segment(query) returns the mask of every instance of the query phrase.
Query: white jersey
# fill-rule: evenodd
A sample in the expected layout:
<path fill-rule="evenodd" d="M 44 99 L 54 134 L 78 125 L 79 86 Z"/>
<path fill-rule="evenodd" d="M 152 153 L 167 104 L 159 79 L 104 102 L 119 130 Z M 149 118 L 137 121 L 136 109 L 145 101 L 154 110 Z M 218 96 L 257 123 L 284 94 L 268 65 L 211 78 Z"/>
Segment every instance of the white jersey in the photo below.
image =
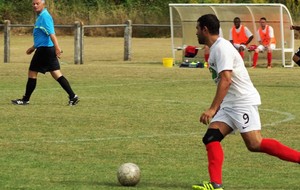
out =
<path fill-rule="evenodd" d="M 229 107 L 249 105 L 260 105 L 261 103 L 260 96 L 258 92 L 254 86 L 251 80 L 247 70 L 244 64 L 244 62 L 240 55 L 232 45 L 229 41 L 219 37 L 215 43 L 210 47 L 210 55 L 208 63 L 212 72 L 212 77 L 217 85 L 220 79 L 219 73 L 225 70 L 232 70 L 232 82 L 230 87 L 221 105 L 221 108 L 225 107 Z"/>
<path fill-rule="evenodd" d="M 219 36 L 222 37 L 223 37 L 223 32 L 221 26 L 219 29 Z"/>

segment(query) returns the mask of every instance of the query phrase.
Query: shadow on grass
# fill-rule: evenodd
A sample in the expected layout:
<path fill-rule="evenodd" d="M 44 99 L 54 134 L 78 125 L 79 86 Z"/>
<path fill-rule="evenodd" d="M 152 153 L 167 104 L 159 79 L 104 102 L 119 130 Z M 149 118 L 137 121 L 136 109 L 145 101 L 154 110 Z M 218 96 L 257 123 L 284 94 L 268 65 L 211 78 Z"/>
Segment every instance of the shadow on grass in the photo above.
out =
<path fill-rule="evenodd" d="M 97 187 L 105 189 L 124 188 L 123 186 L 116 182 L 115 183 L 110 181 L 111 182 L 97 181 L 78 181 L 70 180 L 68 181 L 52 181 L 52 183 L 57 183 L 62 185 L 73 186 L 71 187 L 80 186 L 90 186 Z M 191 189 L 191 184 L 185 184 L 178 182 L 171 183 L 171 182 L 166 183 L 160 182 L 145 182 L 141 181 L 137 186 L 131 187 L 125 187 L 131 189 L 131 188 L 146 189 Z"/>

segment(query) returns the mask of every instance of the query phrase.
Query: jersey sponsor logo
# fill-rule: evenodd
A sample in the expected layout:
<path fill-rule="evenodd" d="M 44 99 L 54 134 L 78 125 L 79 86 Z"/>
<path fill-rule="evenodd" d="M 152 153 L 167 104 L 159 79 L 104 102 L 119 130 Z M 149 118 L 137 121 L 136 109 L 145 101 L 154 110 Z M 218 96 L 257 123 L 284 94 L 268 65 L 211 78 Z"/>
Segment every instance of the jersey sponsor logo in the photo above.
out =
<path fill-rule="evenodd" d="M 213 68 L 215 64 L 213 63 L 211 64 L 210 65 L 209 69 L 212 75 L 212 79 L 216 82 L 217 82 L 218 75 L 215 69 Z"/>

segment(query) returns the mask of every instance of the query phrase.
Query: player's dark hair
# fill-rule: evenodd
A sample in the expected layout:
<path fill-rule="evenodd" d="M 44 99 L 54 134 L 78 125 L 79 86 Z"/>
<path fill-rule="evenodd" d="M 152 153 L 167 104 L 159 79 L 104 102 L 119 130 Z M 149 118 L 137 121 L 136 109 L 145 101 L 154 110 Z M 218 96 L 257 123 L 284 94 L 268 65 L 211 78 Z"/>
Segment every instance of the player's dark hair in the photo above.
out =
<path fill-rule="evenodd" d="M 268 20 L 264 17 L 261 17 L 260 20 L 264 20 L 266 21 Z"/>
<path fill-rule="evenodd" d="M 218 35 L 219 34 L 220 22 L 216 16 L 217 15 L 211 14 L 206 14 L 202 16 L 197 20 L 197 21 L 199 25 L 199 26 L 202 30 L 204 27 L 208 27 L 206 28 L 208 29 L 210 34 L 214 35 Z"/>
<path fill-rule="evenodd" d="M 233 21 L 237 21 L 235 20 L 241 21 L 239 17 L 235 17 Z"/>

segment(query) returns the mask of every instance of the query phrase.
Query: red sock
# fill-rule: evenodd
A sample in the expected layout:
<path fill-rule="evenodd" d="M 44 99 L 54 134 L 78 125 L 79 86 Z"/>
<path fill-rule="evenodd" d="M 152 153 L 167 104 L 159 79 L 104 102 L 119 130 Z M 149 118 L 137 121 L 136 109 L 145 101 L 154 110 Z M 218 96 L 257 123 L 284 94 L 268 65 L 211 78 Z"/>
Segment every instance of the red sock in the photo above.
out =
<path fill-rule="evenodd" d="M 272 53 L 270 52 L 268 52 L 267 55 L 268 66 L 271 66 L 272 57 Z"/>
<path fill-rule="evenodd" d="M 244 51 L 241 51 L 239 52 L 243 60 L 244 58 Z"/>
<path fill-rule="evenodd" d="M 224 158 L 224 154 L 220 143 L 221 142 L 215 141 L 206 145 L 207 154 L 208 158 L 208 168 L 210 177 L 210 181 L 218 184 L 222 184 L 222 167 Z"/>
<path fill-rule="evenodd" d="M 288 147 L 273 139 L 270 139 L 264 138 L 261 143 L 260 148 L 261 152 L 263 152 L 273 156 L 275 156 L 283 160 L 298 163 L 300 163 L 300 152 L 297 151 Z"/>
<path fill-rule="evenodd" d="M 258 58 L 258 53 L 255 52 L 253 56 L 253 65 L 251 66 L 256 67 Z"/>
<path fill-rule="evenodd" d="M 208 62 L 209 56 L 211 54 L 204 54 L 205 63 L 206 62 Z"/>

